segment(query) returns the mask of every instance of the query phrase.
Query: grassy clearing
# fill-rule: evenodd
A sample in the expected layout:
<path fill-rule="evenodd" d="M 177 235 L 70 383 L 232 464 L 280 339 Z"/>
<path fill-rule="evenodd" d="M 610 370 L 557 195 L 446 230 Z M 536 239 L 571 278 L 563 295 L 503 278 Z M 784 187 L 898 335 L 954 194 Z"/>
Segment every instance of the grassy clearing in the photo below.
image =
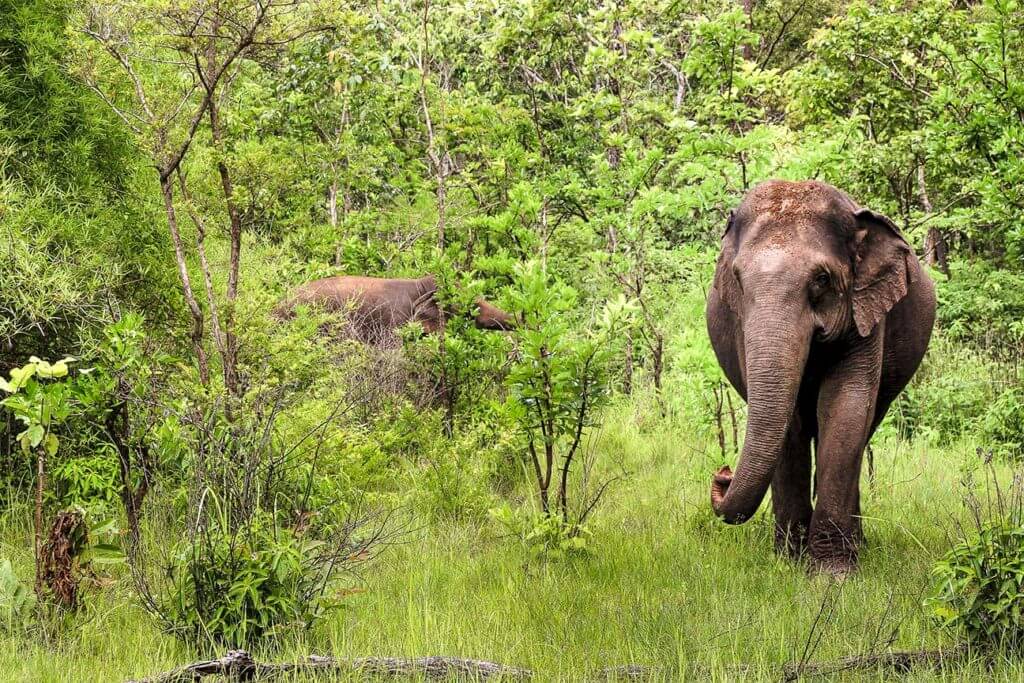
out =
<path fill-rule="evenodd" d="M 765 512 L 743 527 L 727 527 L 713 520 L 706 500 L 709 476 L 718 461 L 717 446 L 697 441 L 684 423 L 650 422 L 645 410 L 621 408 L 614 410 L 595 447 L 610 461 L 615 459 L 631 476 L 615 485 L 594 520 L 590 555 L 559 562 L 528 561 L 526 550 L 487 519 L 423 525 L 380 558 L 339 611 L 320 628 L 266 656 L 281 660 L 311 652 L 331 652 L 339 656 L 447 654 L 495 660 L 536 669 L 543 680 L 582 680 L 607 666 L 632 662 L 663 667 L 666 679 L 685 678 L 695 663 L 719 680 L 737 677 L 728 667 L 740 663 L 755 665 L 765 680 L 777 678 L 777 665 L 800 658 L 815 620 L 826 604 L 815 660 L 879 650 L 896 627 L 895 648 L 933 647 L 947 641 L 931 625 L 921 602 L 928 592 L 929 568 L 945 547 L 950 518 L 963 513 L 963 471 L 976 456 L 971 445 L 941 449 L 890 442 L 875 446 L 876 481 L 862 483 L 869 541 L 859 574 L 840 586 L 806 574 L 804 569 L 772 554 L 770 517 Z M 26 640 L 0 640 L 0 678 L 21 681 L 119 680 L 190 661 L 195 655 L 159 632 L 133 602 L 125 579 L 96 596 L 89 614 L 50 648 Z M 1015 661 L 979 662 L 946 672 L 914 672 L 908 681 L 945 677 L 1009 680 L 1024 679 L 1024 664 Z M 27 572 L 26 529 L 7 515 L 0 555 L 16 557 Z M 888 673 L 861 676 L 885 680 Z"/>

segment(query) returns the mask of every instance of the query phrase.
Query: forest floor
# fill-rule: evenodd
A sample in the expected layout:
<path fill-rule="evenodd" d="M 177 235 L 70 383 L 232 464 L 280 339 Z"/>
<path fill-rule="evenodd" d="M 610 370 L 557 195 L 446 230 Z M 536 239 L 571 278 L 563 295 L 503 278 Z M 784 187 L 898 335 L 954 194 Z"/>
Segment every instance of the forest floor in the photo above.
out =
<path fill-rule="evenodd" d="M 971 445 L 942 449 L 892 442 L 875 445 L 875 482 L 864 478 L 862 496 L 868 542 L 858 573 L 841 584 L 808 573 L 804 567 L 778 557 L 771 551 L 771 520 L 766 508 L 746 526 L 728 527 L 713 520 L 707 500 L 710 475 L 721 459 L 716 443 L 705 448 L 682 426 L 648 421 L 637 409 L 614 409 L 596 445 L 597 453 L 616 458 L 628 477 L 615 483 L 594 517 L 586 554 L 559 561 L 533 560 L 519 541 L 488 520 L 414 524 L 401 542 L 385 550 L 353 585 L 343 607 L 314 630 L 274 652 L 257 654 L 264 660 L 289 661 L 313 652 L 341 657 L 448 655 L 483 659 L 534 669 L 536 680 L 589 680 L 607 667 L 632 663 L 656 667 L 659 679 L 779 680 L 784 662 L 819 661 L 892 649 L 915 650 L 952 644 L 933 624 L 923 601 L 931 591 L 930 568 L 948 547 L 953 518 L 964 515 L 964 474 L 975 452 Z M 126 578 L 93 594 L 86 614 L 49 648 L 34 640 L 0 637 L 0 679 L 15 681 L 116 681 L 169 669 L 200 658 L 160 631 L 132 600 Z M 978 657 L 940 671 L 918 670 L 905 675 L 905 680 L 960 679 L 1024 681 L 1024 661 Z M 25 526 L 0 515 L 0 553 L 27 568 Z M 892 672 L 857 673 L 858 680 L 891 680 Z"/>

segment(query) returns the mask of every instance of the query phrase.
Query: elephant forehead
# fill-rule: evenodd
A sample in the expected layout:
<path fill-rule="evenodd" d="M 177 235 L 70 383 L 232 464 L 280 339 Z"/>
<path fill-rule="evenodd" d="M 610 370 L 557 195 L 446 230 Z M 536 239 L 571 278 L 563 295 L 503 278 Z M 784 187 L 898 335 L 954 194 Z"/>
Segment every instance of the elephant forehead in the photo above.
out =
<path fill-rule="evenodd" d="M 741 251 L 733 264 L 749 276 L 765 278 L 779 286 L 792 278 L 801 279 L 824 265 L 834 263 L 828 251 L 820 245 L 793 240 L 784 244 L 763 243 Z"/>
<path fill-rule="evenodd" d="M 829 185 L 816 181 L 793 182 L 785 181 L 768 181 L 757 186 L 749 194 L 757 214 L 769 212 L 783 215 L 792 214 L 799 214 L 815 210 L 825 210 L 835 202 L 837 191 Z"/>
<path fill-rule="evenodd" d="M 770 247 L 743 254 L 736 264 L 743 270 L 751 274 L 756 273 L 765 276 L 775 276 L 792 273 L 804 269 L 813 259 L 806 258 L 807 254 L 800 254 L 798 259 L 795 250 L 782 247 Z"/>
<path fill-rule="evenodd" d="M 830 252 L 834 241 L 833 230 L 828 229 L 830 218 L 826 211 L 803 210 L 785 213 L 767 212 L 759 215 L 755 218 L 747 232 L 748 237 L 747 246 L 752 249 L 765 250 L 774 250 L 805 258 L 812 252 Z"/>
<path fill-rule="evenodd" d="M 755 232 L 769 235 L 772 240 L 779 243 L 802 238 L 813 243 L 827 241 L 826 237 L 837 233 L 846 235 L 852 227 L 852 218 L 840 193 L 829 185 L 815 181 L 798 182 L 770 181 L 757 186 L 750 194 L 744 213 L 748 218 Z"/>

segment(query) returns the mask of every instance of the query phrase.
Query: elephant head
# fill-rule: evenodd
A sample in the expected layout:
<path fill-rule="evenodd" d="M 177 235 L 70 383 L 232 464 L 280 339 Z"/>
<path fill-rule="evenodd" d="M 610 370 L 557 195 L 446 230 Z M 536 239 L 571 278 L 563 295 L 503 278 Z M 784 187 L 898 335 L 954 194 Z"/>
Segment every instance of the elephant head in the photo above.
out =
<path fill-rule="evenodd" d="M 514 316 L 492 304 L 482 297 L 475 297 L 473 311 L 461 311 L 446 307 L 444 315 L 449 318 L 455 315 L 470 315 L 473 319 L 476 327 L 480 329 L 505 331 L 514 329 L 516 325 Z M 440 327 L 442 312 L 436 298 L 437 286 L 435 276 L 427 276 L 417 281 L 419 288 L 419 294 L 413 305 L 414 314 L 413 319 L 421 323 L 427 332 L 436 332 Z"/>
<path fill-rule="evenodd" d="M 886 217 L 856 204 L 848 196 L 825 183 L 770 181 L 756 186 L 729 217 L 714 283 L 718 295 L 736 318 L 748 407 L 746 437 L 735 475 L 726 466 L 715 475 L 710 493 L 714 512 L 729 524 L 742 523 L 752 517 L 765 496 L 782 451 L 812 346 L 877 334 L 878 324 L 904 295 L 915 270 L 910 267 L 914 254 L 893 223 Z"/>
<path fill-rule="evenodd" d="M 476 311 L 474 317 L 475 326 L 480 329 L 505 331 L 514 329 L 516 325 L 515 317 L 485 300 L 482 296 L 475 299 Z"/>

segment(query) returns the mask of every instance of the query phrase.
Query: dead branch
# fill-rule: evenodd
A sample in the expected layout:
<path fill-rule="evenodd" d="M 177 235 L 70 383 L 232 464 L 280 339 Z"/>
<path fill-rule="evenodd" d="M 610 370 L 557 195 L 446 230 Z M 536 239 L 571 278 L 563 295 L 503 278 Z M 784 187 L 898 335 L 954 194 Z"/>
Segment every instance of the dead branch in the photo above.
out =
<path fill-rule="evenodd" d="M 129 683 L 192 683 L 208 676 L 223 676 L 242 681 L 269 680 L 291 673 L 330 675 L 358 674 L 363 677 L 447 679 L 476 680 L 484 679 L 525 680 L 536 676 L 531 670 L 483 660 L 438 656 L 414 658 L 368 657 L 345 659 L 313 655 L 300 662 L 274 664 L 257 662 L 245 650 L 230 651 L 220 659 L 198 662 Z M 906 673 L 916 668 L 935 667 L 958 663 L 971 653 L 969 646 L 963 644 L 944 649 L 888 652 L 851 656 L 832 661 L 814 662 L 792 662 L 783 664 L 781 674 L 784 681 L 827 676 L 849 671 L 888 671 Z M 596 680 L 647 680 L 664 675 L 670 671 L 664 667 L 633 664 L 606 667 L 595 675 Z M 738 676 L 751 674 L 755 668 L 745 663 L 726 667 L 728 673 Z M 693 668 L 695 673 L 711 674 L 706 667 L 698 665 Z"/>
<path fill-rule="evenodd" d="M 792 662 L 782 665 L 781 680 L 787 681 L 830 676 L 849 671 L 882 671 L 905 674 L 917 668 L 934 668 L 962 661 L 970 652 L 968 645 L 958 645 L 947 649 L 908 651 L 899 651 L 851 656 L 832 661 L 816 662 Z M 636 664 L 626 664 L 603 669 L 596 678 L 607 681 L 662 679 L 666 676 L 684 678 L 666 667 L 648 666 Z M 754 676 L 758 668 L 747 664 L 738 664 L 724 667 L 718 674 L 724 673 L 730 678 L 743 679 Z M 708 678 L 715 677 L 715 671 L 703 665 L 695 664 L 690 672 L 693 677 Z"/>
<path fill-rule="evenodd" d="M 904 674 L 915 668 L 926 667 L 935 667 L 954 662 L 963 658 L 969 653 L 969 648 L 964 644 L 947 649 L 890 652 L 852 656 L 829 662 L 819 662 L 791 663 L 783 666 L 783 680 L 790 681 L 803 677 L 829 676 L 841 672 L 855 670 L 888 670 Z"/>
<path fill-rule="evenodd" d="M 244 650 L 231 651 L 219 659 L 195 663 L 130 683 L 191 683 L 207 676 L 223 676 L 242 681 L 269 680 L 290 673 L 326 674 L 330 675 L 349 674 L 394 678 L 419 676 L 429 679 L 467 679 L 474 680 L 496 678 L 519 680 L 531 678 L 531 671 L 487 661 L 438 656 L 407 659 L 387 657 L 369 657 L 349 659 L 339 659 L 314 655 L 301 662 L 272 664 L 257 662 Z"/>

